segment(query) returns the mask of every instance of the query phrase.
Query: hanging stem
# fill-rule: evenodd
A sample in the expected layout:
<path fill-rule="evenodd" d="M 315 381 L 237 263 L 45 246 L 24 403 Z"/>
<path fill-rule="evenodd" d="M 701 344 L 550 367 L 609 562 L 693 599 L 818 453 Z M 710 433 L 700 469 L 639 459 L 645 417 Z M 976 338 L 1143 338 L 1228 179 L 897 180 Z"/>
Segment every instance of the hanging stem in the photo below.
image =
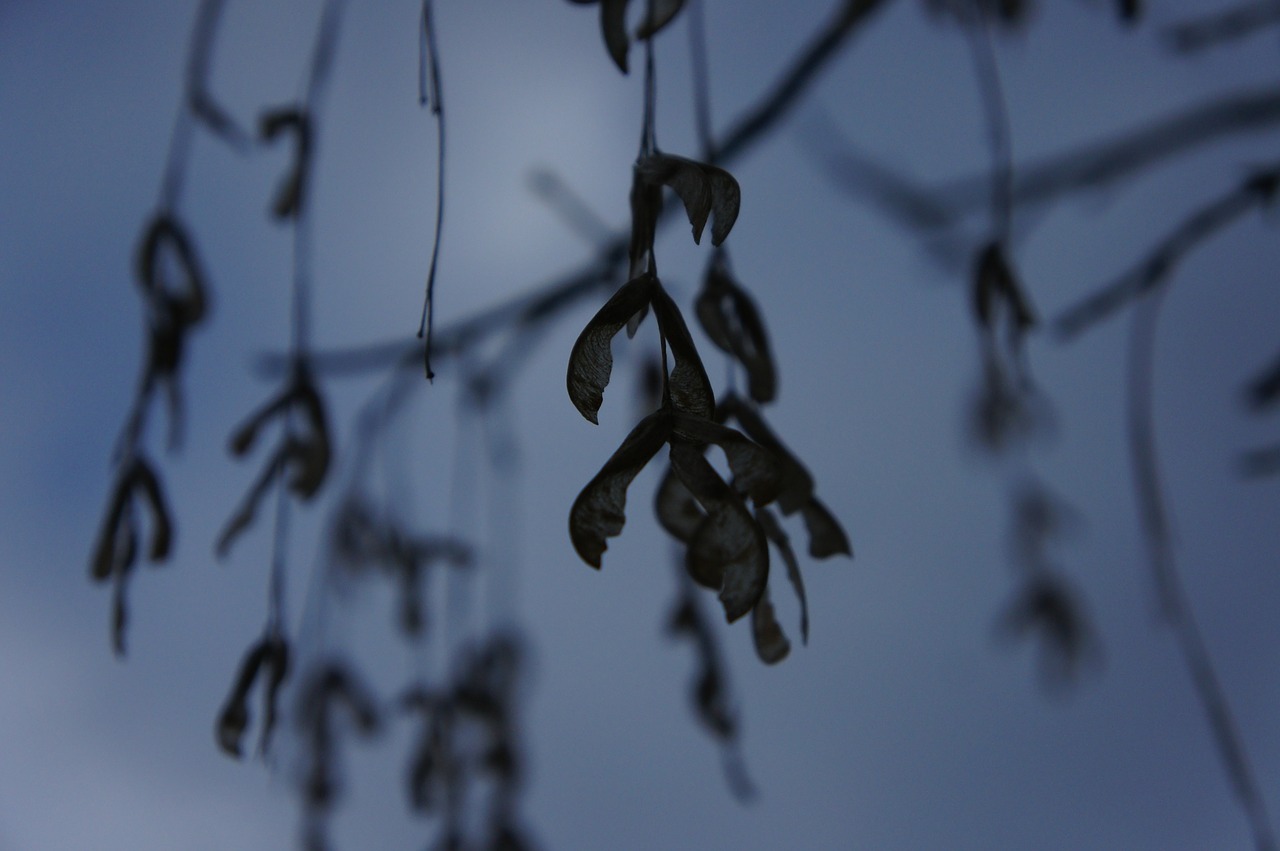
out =
<path fill-rule="evenodd" d="M 287 559 L 286 546 L 288 535 L 289 509 L 289 495 L 282 478 L 277 489 L 268 592 L 268 610 L 266 628 L 266 635 L 283 635 L 286 610 L 285 591 L 286 563 Z M 286 427 L 292 428 L 292 412 L 287 414 Z"/>
<path fill-rule="evenodd" d="M 308 370 L 310 329 L 311 200 L 314 194 L 308 191 L 295 216 L 293 230 L 293 273 L 291 299 L 291 352 L 292 372 L 289 380 L 297 384 Z M 320 103 L 333 61 L 344 0 L 327 0 L 323 9 L 305 88 L 302 113 L 306 118 L 307 150 L 300 163 L 302 185 L 308 185 L 315 158 L 315 141 Z M 286 613 L 285 599 L 289 508 L 289 495 L 283 469 L 276 479 L 277 499 L 273 535 L 268 597 L 267 634 L 283 636 Z M 286 442 L 293 440 L 297 425 L 293 408 L 290 404 L 285 410 L 283 428 Z"/>
<path fill-rule="evenodd" d="M 688 16 L 695 118 L 701 158 L 709 164 L 714 164 L 715 154 L 711 123 L 708 58 L 704 10 L 702 0 L 690 0 L 687 11 Z"/>
<path fill-rule="evenodd" d="M 303 109 L 307 125 L 307 152 L 301 162 L 303 185 L 311 185 L 311 174 L 316 157 L 316 141 L 321 99 L 328 79 L 335 51 L 343 0 L 328 0 L 323 10 L 306 85 Z M 308 197 L 299 207 L 294 224 L 292 313 L 292 350 L 295 363 L 306 359 L 309 347 L 310 274 L 311 240 L 310 191 Z"/>
<path fill-rule="evenodd" d="M 1277 846 L 1262 796 L 1248 758 L 1247 750 L 1176 568 L 1168 510 L 1162 492 L 1155 442 L 1153 408 L 1153 387 L 1155 330 L 1163 289 L 1156 289 L 1135 309 L 1130 337 L 1127 416 L 1134 488 L 1150 564 L 1160 598 L 1162 616 L 1173 632 L 1209 725 L 1224 769 L 1249 822 L 1257 851 L 1275 851 Z"/>
<path fill-rule="evenodd" d="M 192 136 L 192 119 L 190 110 L 185 106 L 178 110 L 171 133 L 168 155 L 161 186 L 159 206 L 162 213 L 168 213 L 177 208 L 180 197 L 187 158 Z"/>
<path fill-rule="evenodd" d="M 993 237 L 1001 243 L 1007 242 L 1012 229 L 1013 187 L 1013 153 L 1008 111 L 989 29 L 980 3 L 975 2 L 974 18 L 968 29 L 975 70 L 987 124 L 992 157 L 991 206 Z"/>
<path fill-rule="evenodd" d="M 178 206 L 192 139 L 194 105 L 202 95 L 218 21 L 225 0 L 202 0 L 192 29 L 184 85 L 184 100 L 175 117 L 161 186 L 159 208 L 166 214 Z"/>
<path fill-rule="evenodd" d="M 428 106 L 436 121 L 437 133 L 437 176 L 436 212 L 432 251 L 428 270 L 422 316 L 417 334 L 418 338 L 424 340 L 424 371 L 427 379 L 431 380 L 435 377 L 431 366 L 432 334 L 434 319 L 434 290 L 442 232 L 444 204 L 445 146 L 445 130 L 437 46 L 431 0 L 423 0 L 420 37 L 419 88 L 420 105 Z"/>
<path fill-rule="evenodd" d="M 644 107 L 640 156 L 643 157 L 656 152 L 655 110 L 656 96 L 654 53 L 653 44 L 654 38 L 645 39 Z"/>

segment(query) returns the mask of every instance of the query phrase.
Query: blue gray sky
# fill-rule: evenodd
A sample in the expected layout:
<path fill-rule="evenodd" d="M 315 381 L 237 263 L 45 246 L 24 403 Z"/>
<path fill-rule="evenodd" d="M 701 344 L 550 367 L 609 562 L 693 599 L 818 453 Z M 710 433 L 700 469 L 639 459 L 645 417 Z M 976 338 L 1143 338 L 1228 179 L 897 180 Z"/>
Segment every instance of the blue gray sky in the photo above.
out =
<path fill-rule="evenodd" d="M 964 426 L 980 367 L 961 266 L 936 263 L 916 238 L 840 188 L 813 151 L 833 126 L 860 151 L 926 183 L 985 172 L 990 157 L 967 43 L 911 1 L 887 7 L 825 73 L 782 127 L 731 168 L 742 188 L 742 213 L 726 244 L 765 315 L 782 378 L 770 422 L 816 475 L 820 494 L 850 532 L 857 559 L 806 563 L 812 639 L 775 668 L 756 661 L 745 623 L 720 630 L 743 726 L 742 754 L 761 794 L 745 807 L 727 792 L 716 747 L 697 726 L 686 703 L 692 655 L 661 633 L 675 590 L 668 546 L 648 513 L 652 471 L 633 484 L 628 523 L 596 574 L 575 557 L 565 530 L 569 504 L 634 423 L 630 375 L 648 336 L 615 347 L 620 363 L 597 428 L 581 419 L 564 393 L 565 359 L 595 303 L 570 308 L 526 357 L 496 423 L 515 439 L 517 475 L 463 487 L 459 510 L 455 458 L 474 444 L 475 422 L 458 427 L 455 372 L 416 393 L 391 443 L 411 490 L 404 509 L 423 530 L 468 523 L 532 647 L 523 726 L 531 774 L 523 818 L 545 848 L 1199 849 L 1251 846 L 1171 634 L 1161 627 L 1132 497 L 1124 425 L 1126 318 L 1112 320 L 1069 345 L 1033 337 L 1028 358 L 1054 413 L 1053 433 L 1014 456 L 994 461 L 973 449 Z M 174 561 L 134 579 L 128 660 L 111 657 L 108 592 L 87 580 L 87 559 L 110 485 L 110 454 L 139 370 L 141 319 L 131 274 L 136 237 L 155 206 L 196 2 L 38 3 L 0 2 L 0 693 L 0 850 L 285 848 L 298 836 L 287 739 L 276 765 L 231 762 L 213 745 L 212 724 L 243 651 L 261 631 L 271 546 L 263 521 L 220 564 L 212 542 L 256 470 L 225 456 L 226 434 L 273 390 L 251 364 L 287 340 L 290 237 L 264 215 L 287 155 L 274 147 L 241 156 L 203 135 L 194 143 L 182 205 L 215 287 L 212 323 L 193 339 L 186 375 L 189 427 L 182 453 L 163 462 L 180 529 Z M 594 249 L 529 190 L 536 169 L 557 173 L 613 231 L 627 227 L 630 169 L 640 129 L 641 79 L 618 75 L 603 50 L 595 10 L 561 2 L 439 2 L 437 11 L 450 144 L 447 221 L 438 282 L 438 321 L 446 324 L 580 267 Z M 1156 345 L 1155 419 L 1181 570 L 1271 811 L 1280 814 L 1276 505 L 1280 480 L 1242 481 L 1238 453 L 1275 440 L 1278 421 L 1246 412 L 1240 387 L 1277 354 L 1274 214 L 1250 215 L 1189 257 L 1171 281 Z M 408 337 L 416 327 L 434 212 L 435 127 L 417 104 L 417 2 L 402 0 L 347 9 L 318 141 L 313 329 L 318 349 Z M 996 42 L 1018 162 L 1068 149 L 1223 92 L 1275 85 L 1274 35 L 1194 58 L 1172 58 L 1158 35 L 1164 25 L 1223 3 L 1161 2 L 1134 32 L 1118 27 L 1105 2 L 1043 3 L 1023 33 Z M 1214 144 L 1163 167 L 1016 216 L 1015 262 L 1039 311 L 1050 317 L 1135 263 L 1173 225 L 1275 154 L 1266 133 Z M 998 642 L 993 625 L 1017 588 L 1008 553 L 1009 489 L 1028 470 L 1075 509 L 1077 518 L 1052 555 L 1086 601 L 1103 659 L 1065 693 L 1040 689 L 1034 646 Z M 241 124 L 300 94 L 319 2 L 231 3 L 214 54 L 211 89 Z M 713 121 L 721 129 L 759 96 L 837 4 L 707 1 Z M 345 756 L 349 790 L 332 824 L 336 848 L 424 847 L 434 826 L 404 814 L 401 777 L 406 728 Z M 387 694 L 414 669 L 439 670 L 439 650 L 410 654 L 391 630 L 392 596 L 372 587 L 347 599 L 325 640 L 348 649 Z M 663 150 L 696 156 L 685 27 L 678 22 L 658 41 L 658 139 Z M 296 626 L 314 595 L 324 503 L 293 516 L 289 611 Z M 676 225 L 657 246 L 665 283 L 688 307 L 708 254 Z M 373 385 L 366 379 L 325 379 L 341 450 L 351 445 L 351 414 Z M 772 595 L 794 640 L 798 611 L 784 585 Z M 723 387 L 724 363 L 706 347 L 708 373 Z"/>

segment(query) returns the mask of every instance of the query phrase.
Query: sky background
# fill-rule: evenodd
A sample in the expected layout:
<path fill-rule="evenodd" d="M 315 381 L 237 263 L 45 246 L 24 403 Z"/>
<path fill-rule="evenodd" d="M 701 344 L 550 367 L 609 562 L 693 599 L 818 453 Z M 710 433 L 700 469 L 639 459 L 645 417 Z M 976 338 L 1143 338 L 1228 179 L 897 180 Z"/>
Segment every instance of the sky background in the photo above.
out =
<path fill-rule="evenodd" d="M 594 573 L 574 555 L 565 529 L 569 504 L 638 418 L 630 387 L 648 336 L 615 347 L 620 362 L 596 428 L 574 411 L 563 386 L 569 347 L 600 301 L 569 308 L 523 360 L 495 426 L 512 437 L 519 472 L 504 483 L 487 474 L 455 496 L 455 458 L 475 441 L 475 422 L 459 421 L 455 373 L 416 393 L 389 445 L 411 490 L 400 506 L 425 531 L 470 523 L 531 645 L 522 724 L 532 775 L 521 813 L 544 848 L 1243 849 L 1251 844 L 1171 635 L 1160 627 L 1131 495 L 1124 418 L 1126 320 L 1112 320 L 1069 345 L 1033 338 L 1029 359 L 1054 412 L 1053 434 L 1001 462 L 974 451 L 964 421 L 980 370 L 961 267 L 935 263 L 917 239 L 841 189 L 813 151 L 833 126 L 860 150 L 926 183 L 984 172 L 989 155 L 968 48 L 960 33 L 901 0 L 878 15 L 775 133 L 731 167 L 742 188 L 742 212 L 728 241 L 736 272 L 763 309 L 781 376 L 770 423 L 816 475 L 819 494 L 849 530 L 857 559 L 804 563 L 812 626 L 810 643 L 773 668 L 756 661 L 745 623 L 720 629 L 743 727 L 742 754 L 761 794 L 747 807 L 728 794 L 717 751 L 687 707 L 692 652 L 661 634 L 676 589 L 668 546 L 649 515 L 653 470 L 633 484 L 627 526 Z M 173 562 L 135 575 L 127 660 L 111 656 L 108 590 L 89 583 L 86 564 L 110 487 L 110 453 L 133 393 L 142 343 L 132 252 L 156 201 L 196 2 L 0 2 L 0 683 L 0 850 L 289 848 L 299 829 L 286 738 L 278 766 L 230 761 L 214 745 L 211 726 L 244 650 L 261 632 L 270 526 L 260 521 L 222 564 L 211 545 L 260 464 L 230 461 L 225 435 L 274 389 L 251 365 L 288 338 L 289 233 L 264 217 L 288 153 L 273 146 L 241 155 L 198 133 L 181 206 L 215 287 L 212 323 L 193 338 L 186 369 L 189 427 L 182 452 L 161 462 L 180 530 Z M 612 232 L 623 229 L 641 109 L 641 78 L 620 76 L 603 51 L 596 10 L 561 2 L 440 2 L 437 13 L 450 145 L 448 209 L 436 298 L 442 325 L 581 267 L 595 250 L 529 189 L 536 169 L 557 173 Z M 1278 480 L 1242 481 L 1238 453 L 1275 441 L 1277 420 L 1246 412 L 1240 388 L 1277 353 L 1274 214 L 1248 216 L 1194 254 L 1173 278 L 1157 340 L 1155 420 L 1183 576 L 1272 813 L 1280 814 Z M 344 20 L 320 133 L 316 178 L 313 331 L 319 349 L 406 337 L 416 328 L 434 211 L 435 131 L 417 100 L 417 2 L 351 3 Z M 1118 27 L 1108 3 L 1043 3 L 1024 32 L 997 43 L 1018 162 L 1064 150 L 1219 93 L 1275 85 L 1274 35 L 1194 58 L 1171 57 L 1161 27 L 1219 2 L 1157 2 L 1135 32 Z M 1034 303 L 1050 317 L 1135 263 L 1170 227 L 1274 155 L 1274 133 L 1221 142 L 1153 171 L 1037 209 L 1013 253 Z M 993 625 L 1018 586 L 1008 555 L 1009 487 L 1027 469 L 1077 511 L 1053 557 L 1086 600 L 1103 660 L 1065 693 L 1041 689 L 1033 645 L 998 642 Z M 300 94 L 319 2 L 232 3 L 213 57 L 211 90 L 242 125 Z M 837 4 L 707 1 L 713 121 L 721 129 L 759 96 Z M 344 757 L 349 790 L 332 825 L 335 848 L 424 848 L 434 826 L 405 814 L 400 771 L 410 732 L 405 726 Z M 353 595 L 325 640 L 348 649 L 384 695 L 414 670 L 439 671 L 441 650 L 411 654 L 391 629 L 392 595 L 374 587 Z M 696 156 L 684 23 L 659 38 L 657 142 L 665 151 Z M 326 500 L 293 516 L 289 603 L 295 626 L 309 603 Z M 657 245 L 664 282 L 687 310 L 708 255 L 677 222 Z M 374 380 L 322 377 L 340 450 L 351 445 L 351 416 Z M 798 610 L 783 584 L 772 595 L 793 641 Z M 724 362 L 706 345 L 703 357 L 718 389 Z"/>

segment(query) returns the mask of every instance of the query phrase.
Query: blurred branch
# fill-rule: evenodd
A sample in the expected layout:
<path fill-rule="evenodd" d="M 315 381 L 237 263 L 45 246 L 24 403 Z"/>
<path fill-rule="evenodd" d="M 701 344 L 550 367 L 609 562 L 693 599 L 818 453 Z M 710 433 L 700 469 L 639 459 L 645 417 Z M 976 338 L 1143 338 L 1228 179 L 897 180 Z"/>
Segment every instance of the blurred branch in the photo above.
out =
<path fill-rule="evenodd" d="M 423 0 L 420 33 L 419 99 L 421 105 L 428 106 L 435 119 L 437 148 L 436 165 L 436 207 L 432 247 L 426 280 L 422 315 L 417 337 L 422 340 L 424 373 L 428 380 L 432 379 L 431 355 L 434 349 L 434 289 L 443 230 L 446 136 L 438 47 L 431 0 Z"/>
<path fill-rule="evenodd" d="M 1173 271 L 1186 254 L 1254 208 L 1270 203 L 1280 185 L 1280 170 L 1274 167 L 1249 176 L 1239 186 L 1195 212 L 1158 243 L 1138 265 L 1095 293 L 1064 312 L 1053 325 L 1061 338 L 1070 338 L 1105 318 L 1127 303 L 1159 286 Z"/>
<path fill-rule="evenodd" d="M 946 269 L 955 268 L 968 258 L 968 248 L 952 229 L 963 221 L 963 213 L 945 204 L 920 183 L 864 153 L 840 130 L 826 110 L 819 110 L 801 138 L 822 164 L 829 178 L 857 200 L 868 202 L 893 223 L 922 238 L 922 250 Z"/>
<path fill-rule="evenodd" d="M 834 20 L 810 42 L 770 91 L 758 104 L 739 118 L 720 145 L 713 149 L 711 160 L 722 166 L 736 157 L 787 114 L 794 106 L 822 69 L 838 54 L 839 50 L 852 35 L 886 0 L 847 0 Z"/>
<path fill-rule="evenodd" d="M 178 206 L 190 151 L 194 119 L 202 122 L 213 133 L 241 152 L 247 149 L 247 136 L 209 94 L 207 81 L 219 19 L 226 0 L 202 0 L 197 10 L 190 37 L 187 66 L 184 75 L 184 104 L 177 114 L 171 134 L 160 194 L 160 210 L 172 211 Z"/>
<path fill-rule="evenodd" d="M 1280 24 L 1280 3 L 1275 0 L 1253 0 L 1228 9 L 1189 19 L 1165 28 L 1162 34 L 1169 43 L 1172 49 L 1180 53 L 1192 53 L 1222 45 L 1245 38 L 1263 29 Z"/>
<path fill-rule="evenodd" d="M 1251 450 L 1243 454 L 1241 458 L 1241 471 L 1246 478 L 1260 478 L 1280 474 L 1280 445 Z"/>
<path fill-rule="evenodd" d="M 1129 352 L 1128 427 L 1135 494 L 1149 561 L 1160 598 L 1162 615 L 1175 635 L 1183 659 L 1211 729 L 1220 760 L 1251 827 L 1256 848 L 1260 851 L 1277 848 L 1261 792 L 1248 760 L 1247 750 L 1176 567 L 1169 514 L 1162 487 L 1155 438 L 1153 406 L 1154 345 L 1156 325 L 1165 282 L 1185 254 L 1256 206 L 1270 202 L 1280 184 L 1280 173 L 1274 168 L 1251 175 L 1235 189 L 1198 210 L 1172 231 L 1136 268 L 1064 313 L 1054 325 L 1060 336 L 1073 336 L 1128 303 L 1146 295 L 1134 313 Z M 1257 458 L 1250 458 L 1255 469 L 1260 466 Z"/>
<path fill-rule="evenodd" d="M 1280 400 L 1280 357 L 1278 357 L 1262 370 L 1248 386 L 1246 391 L 1248 404 L 1256 411 L 1260 411 Z"/>
<path fill-rule="evenodd" d="M 224 140 L 238 152 L 243 153 L 248 150 L 250 139 L 248 133 L 239 126 L 211 96 L 208 89 L 209 70 L 218 21 L 226 0 L 203 0 L 197 12 L 197 20 L 193 30 L 184 82 L 188 107 L 206 126 L 210 131 Z"/>
<path fill-rule="evenodd" d="M 1276 358 L 1261 370 L 1257 376 L 1246 387 L 1246 403 L 1256 413 L 1260 413 L 1276 404 L 1280 397 L 1280 358 Z M 1280 444 L 1251 450 L 1243 454 L 1240 460 L 1242 475 L 1251 478 L 1257 478 L 1275 475 L 1280 472 Z"/>
<path fill-rule="evenodd" d="M 1011 233 L 1013 213 L 1014 158 L 1008 106 L 986 16 L 978 15 L 964 27 L 968 38 L 977 85 L 986 121 L 991 158 L 990 192 L 991 240 L 1006 244 Z"/>
<path fill-rule="evenodd" d="M 496 333 L 535 323 L 586 296 L 615 282 L 626 253 L 626 242 L 615 236 L 600 257 L 586 268 L 542 285 L 526 295 L 512 298 L 435 330 L 431 354 L 437 363 L 458 356 L 470 347 Z M 414 339 L 402 339 L 313 353 L 310 362 L 314 369 L 331 377 L 358 375 L 390 367 L 420 363 L 422 344 Z M 268 353 L 258 358 L 258 371 L 269 376 L 277 375 L 288 367 L 288 357 L 279 353 Z"/>
<path fill-rule="evenodd" d="M 528 186 L 535 196 L 541 201 L 571 229 L 592 245 L 606 244 L 613 236 L 612 228 L 578 195 L 561 175 L 549 167 L 542 166 L 532 169 L 528 175 Z"/>
<path fill-rule="evenodd" d="M 1266 129 L 1280 123 L 1280 89 L 1270 88 L 1220 95 L 1111 138 L 1019 167 L 1012 191 L 1013 203 L 1021 206 L 1052 201 L 1070 193 L 1095 188 L 1225 138 Z M 895 217 L 920 227 L 945 228 L 980 210 L 989 203 L 991 181 L 988 174 L 960 178 L 935 187 L 925 187 L 866 156 L 829 147 L 824 152 L 829 176 L 857 196 L 869 194 Z"/>
<path fill-rule="evenodd" d="M 1154 345 L 1158 312 L 1164 290 L 1156 288 L 1134 313 L 1129 352 L 1128 423 L 1134 489 L 1150 564 L 1161 600 L 1161 615 L 1174 634 L 1212 733 L 1217 750 L 1232 789 L 1246 814 L 1257 851 L 1276 851 L 1276 843 L 1263 798 L 1249 761 L 1243 738 L 1234 717 L 1176 567 L 1169 515 L 1161 484 L 1155 440 L 1153 405 Z"/>
<path fill-rule="evenodd" d="M 1273 169 L 1255 172 L 1231 191 L 1191 215 L 1158 245 L 1141 265 L 1067 313 L 1057 324 L 1060 334 L 1073 334 L 1141 295 L 1149 297 L 1135 314 L 1129 359 L 1129 438 L 1136 503 L 1164 618 L 1174 632 L 1199 702 L 1207 717 L 1219 759 L 1250 826 L 1257 850 L 1275 849 L 1275 836 L 1241 735 L 1177 571 L 1168 512 L 1161 486 L 1154 434 L 1152 391 L 1155 328 L 1162 283 L 1186 253 L 1257 205 L 1268 203 L 1280 185 L 1280 173 Z M 1122 135 L 1017 168 L 1011 203 L 1024 207 L 1052 201 L 1071 192 L 1101 186 L 1219 140 L 1280 123 L 1280 91 L 1272 88 L 1219 96 L 1145 124 Z M 990 198 L 991 175 L 963 178 L 935 188 L 924 188 L 872 159 L 827 144 L 823 153 L 830 176 L 858 196 L 869 195 L 887 214 L 919 232 L 937 236 L 984 208 Z M 1263 466 L 1260 453 L 1251 459 L 1255 467 Z"/>
<path fill-rule="evenodd" d="M 1271 87 L 1263 90 L 1215 96 L 1210 100 L 1148 123 L 1123 135 L 1021 167 L 1013 190 L 1014 202 L 1019 205 L 1053 200 L 1068 193 L 1098 187 L 1204 145 L 1244 132 L 1263 129 L 1280 122 L 1280 90 Z M 938 194 L 951 207 L 966 209 L 985 202 L 989 177 L 974 177 L 958 181 Z"/>

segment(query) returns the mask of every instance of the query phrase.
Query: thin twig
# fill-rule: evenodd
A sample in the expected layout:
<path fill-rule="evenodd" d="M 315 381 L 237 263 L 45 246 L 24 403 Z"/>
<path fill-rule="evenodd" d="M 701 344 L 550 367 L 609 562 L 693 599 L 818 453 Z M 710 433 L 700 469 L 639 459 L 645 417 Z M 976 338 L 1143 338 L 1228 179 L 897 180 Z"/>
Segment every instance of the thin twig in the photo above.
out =
<path fill-rule="evenodd" d="M 1206 102 L 1149 123 L 1119 138 L 1085 147 L 1020 168 L 1013 189 L 1013 201 L 1019 205 L 1054 200 L 1069 192 L 1098 187 L 1204 145 L 1245 132 L 1263 129 L 1280 122 L 1280 90 L 1270 87 L 1264 90 L 1217 96 Z M 975 206 L 981 195 L 981 180 L 976 178 L 958 182 L 941 193 L 944 198 L 950 196 L 952 206 Z"/>
<path fill-rule="evenodd" d="M 643 115 L 639 159 L 653 154 L 657 151 L 656 136 L 656 76 L 654 58 L 654 38 L 645 39 L 645 49 Z"/>
<path fill-rule="evenodd" d="M 431 0 L 423 0 L 421 26 L 419 95 L 421 104 L 425 106 L 428 102 L 437 127 L 437 161 L 436 212 L 432 250 L 428 269 L 423 310 L 417 337 L 423 340 L 423 364 L 426 377 L 430 381 L 434 376 L 430 360 L 433 352 L 434 290 L 442 235 L 445 185 L 445 128 L 438 52 Z M 427 70 L 429 68 L 430 96 L 428 99 Z"/>
<path fill-rule="evenodd" d="M 308 78 L 305 100 L 310 109 L 321 95 L 323 87 L 327 84 L 336 51 L 338 33 L 344 4 L 344 0 L 327 0 L 323 10 L 318 35 L 313 49 L 311 66 Z"/>
<path fill-rule="evenodd" d="M 965 28 L 968 33 L 978 86 L 986 119 L 991 150 L 992 170 L 990 181 L 990 208 L 993 241 L 1007 243 L 1012 227 L 1013 203 L 1013 161 L 1012 138 L 1007 105 L 986 17 L 979 4 L 973 19 Z"/>
<path fill-rule="evenodd" d="M 223 0 L 202 0 L 193 25 L 188 52 L 190 57 L 184 82 L 184 100 L 182 106 L 177 112 L 171 133 L 160 193 L 160 211 L 167 212 L 174 210 L 178 205 L 192 138 L 192 105 L 195 101 L 195 82 L 202 74 L 211 50 L 211 42 L 216 30 L 216 22 Z"/>
<path fill-rule="evenodd" d="M 1280 165 L 1249 176 L 1233 189 L 1196 211 L 1180 223 L 1135 266 L 1115 280 L 1062 313 L 1053 325 L 1060 338 L 1070 338 L 1091 327 L 1134 299 L 1149 292 L 1163 283 L 1187 254 L 1250 211 L 1271 201 L 1280 183 Z"/>
<path fill-rule="evenodd" d="M 209 130 L 224 140 L 239 153 L 245 153 L 249 147 L 249 135 L 217 104 L 209 93 L 208 84 L 213 46 L 219 17 L 225 5 L 225 0 L 204 0 L 199 7 L 186 69 L 185 82 L 187 105 L 191 112 L 202 121 Z"/>
<path fill-rule="evenodd" d="M 700 149 L 700 155 L 705 162 L 714 164 L 714 139 L 711 120 L 708 54 L 703 0 L 690 0 L 687 8 L 695 123 Z"/>
<path fill-rule="evenodd" d="M 285 634 L 286 612 L 286 598 L 287 546 L 289 522 L 289 492 L 282 482 L 277 488 L 276 501 L 268 585 L 268 610 L 266 626 L 266 634 L 281 635 Z"/>
<path fill-rule="evenodd" d="M 528 174 L 528 185 L 537 198 L 542 201 L 570 227 L 592 246 L 608 242 L 613 236 L 613 230 L 568 184 L 560 174 L 548 168 L 535 168 Z"/>
<path fill-rule="evenodd" d="M 1280 357 L 1277 357 L 1259 372 L 1246 388 L 1246 401 L 1250 408 L 1256 412 L 1261 411 L 1280 400 Z"/>
<path fill-rule="evenodd" d="M 957 224 L 964 212 L 952 208 L 938 197 L 938 193 L 891 167 L 862 152 L 858 147 L 838 126 L 828 111 L 820 108 L 814 111 L 801 138 L 822 161 L 822 166 L 833 183 L 858 199 L 868 198 L 880 207 L 882 212 L 908 230 L 928 233 L 939 232 Z"/>
<path fill-rule="evenodd" d="M 291 303 L 290 381 L 296 383 L 307 368 L 309 357 L 310 275 L 312 206 L 313 192 L 307 191 L 293 221 L 293 273 Z M 343 0 L 327 0 L 322 12 L 306 83 L 302 114 L 306 117 L 303 132 L 307 134 L 306 151 L 299 153 L 302 184 L 309 184 L 315 156 L 318 118 L 335 52 L 343 8 Z M 278 635 L 285 634 L 287 560 L 290 499 L 283 464 L 276 474 L 277 495 L 273 530 L 268 592 L 267 634 Z M 294 440 L 297 426 L 292 402 L 285 407 L 283 430 L 286 444 Z"/>
<path fill-rule="evenodd" d="M 158 215 L 172 216 L 178 205 L 189 158 L 194 118 L 198 115 L 211 124 L 212 102 L 206 92 L 206 83 L 219 17 L 225 0 L 202 0 L 191 30 L 184 81 L 184 97 L 174 119 L 158 201 Z M 157 376 L 152 363 L 144 359 L 135 397 L 112 456 L 118 465 L 128 464 L 143 441 L 150 403 L 157 385 Z M 154 315 L 148 315 L 148 325 L 156 321 Z"/>
<path fill-rule="evenodd" d="M 765 97 L 736 121 L 719 146 L 713 148 L 712 159 L 723 164 L 735 159 L 743 150 L 753 144 L 791 111 L 822 70 L 836 57 L 847 42 L 870 18 L 871 14 L 887 4 L 890 0 L 846 0 L 836 17 L 804 48 Z"/>
<path fill-rule="evenodd" d="M 1174 51 L 1185 53 L 1192 53 L 1218 46 L 1247 37 L 1266 28 L 1280 24 L 1280 3 L 1275 0 L 1251 0 L 1230 8 L 1186 20 L 1165 28 L 1162 33 Z"/>
<path fill-rule="evenodd" d="M 308 187 L 294 222 L 292 313 L 292 348 L 295 358 L 305 358 L 309 349 L 310 309 L 311 210 L 313 193 L 311 177 L 316 157 L 319 117 L 322 101 L 336 49 L 337 38 L 344 6 L 343 0 L 327 0 L 322 13 L 306 84 L 302 113 L 306 118 L 306 151 L 300 163 L 302 185 Z"/>
<path fill-rule="evenodd" d="M 1059 200 L 1074 192 L 1098 188 L 1207 145 L 1245 133 L 1266 130 L 1280 123 L 1280 89 L 1268 88 L 1216 96 L 1206 102 L 1187 107 L 1119 135 L 1017 167 L 1010 200 L 1020 208 Z M 931 187 L 920 185 L 892 169 L 861 154 L 842 155 L 834 150 L 825 152 L 830 175 L 860 195 L 871 189 L 878 199 L 892 201 L 891 210 L 923 227 L 938 228 L 949 227 L 968 215 L 985 209 L 990 197 L 990 176 L 986 174 L 957 178 Z"/>
<path fill-rule="evenodd" d="M 1152 573 L 1160 596 L 1163 621 L 1172 629 L 1208 722 L 1227 778 L 1247 817 L 1257 851 L 1273 851 L 1277 848 L 1262 794 L 1250 765 L 1245 745 L 1191 607 L 1176 566 L 1168 509 L 1162 491 L 1155 440 L 1153 406 L 1154 341 L 1158 312 L 1164 288 L 1154 290 L 1134 313 L 1129 353 L 1128 427 L 1135 493 Z"/>

